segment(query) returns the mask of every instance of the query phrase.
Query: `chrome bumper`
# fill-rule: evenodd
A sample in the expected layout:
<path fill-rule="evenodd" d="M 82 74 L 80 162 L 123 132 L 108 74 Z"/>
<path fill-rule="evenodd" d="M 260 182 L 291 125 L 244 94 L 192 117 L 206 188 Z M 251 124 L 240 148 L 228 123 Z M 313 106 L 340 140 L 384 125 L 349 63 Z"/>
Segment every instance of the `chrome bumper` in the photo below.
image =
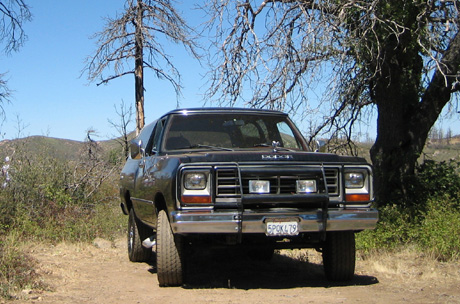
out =
<path fill-rule="evenodd" d="M 290 220 L 294 219 L 299 222 L 299 232 L 317 232 L 324 231 L 324 223 L 326 223 L 326 231 L 345 231 L 350 230 L 357 231 L 367 229 L 374 229 L 378 220 L 378 210 L 369 208 L 354 209 L 328 209 L 327 217 L 327 221 L 324 221 L 321 209 L 305 212 L 299 212 L 298 210 L 268 211 L 245 210 L 241 217 L 237 211 L 210 211 L 206 212 L 202 211 L 175 211 L 171 213 L 171 225 L 174 233 L 184 234 L 193 233 L 238 233 L 240 228 L 242 233 L 265 233 L 265 224 L 266 220 L 275 219 L 279 220 L 286 219 Z"/>

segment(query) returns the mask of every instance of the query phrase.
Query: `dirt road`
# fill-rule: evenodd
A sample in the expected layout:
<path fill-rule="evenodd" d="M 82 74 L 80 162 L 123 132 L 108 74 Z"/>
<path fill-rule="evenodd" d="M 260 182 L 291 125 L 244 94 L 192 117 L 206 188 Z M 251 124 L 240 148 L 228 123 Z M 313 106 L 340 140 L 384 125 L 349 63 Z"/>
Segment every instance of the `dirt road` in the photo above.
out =
<path fill-rule="evenodd" d="M 159 288 L 153 263 L 132 263 L 128 261 L 125 241 L 121 239 L 113 243 L 103 240 L 96 240 L 93 245 L 60 244 L 56 246 L 48 245 L 36 245 L 26 250 L 40 263 L 39 271 L 51 290 L 43 292 L 25 290 L 21 292 L 23 299 L 13 303 L 179 303 L 342 303 L 460 303 L 460 265 L 438 263 L 426 258 L 406 253 L 363 260 L 358 259 L 355 279 L 347 284 L 334 284 L 325 280 L 319 255 L 313 251 L 283 251 L 274 255 L 273 261 L 267 262 L 254 261 L 242 256 L 219 252 L 201 254 L 202 258 L 194 258 L 188 270 L 188 284 L 182 287 L 166 288 Z"/>

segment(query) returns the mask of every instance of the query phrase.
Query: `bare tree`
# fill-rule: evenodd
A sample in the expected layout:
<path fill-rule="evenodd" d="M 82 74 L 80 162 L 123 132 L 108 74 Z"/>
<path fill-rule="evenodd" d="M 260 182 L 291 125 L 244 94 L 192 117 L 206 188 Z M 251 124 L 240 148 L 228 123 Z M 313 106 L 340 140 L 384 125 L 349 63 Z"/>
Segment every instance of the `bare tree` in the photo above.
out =
<path fill-rule="evenodd" d="M 211 15 L 209 25 L 215 32 L 215 47 L 221 50 L 211 60 L 213 64 L 209 97 L 229 105 L 240 103 L 251 106 L 302 112 L 306 116 L 322 116 L 323 122 L 318 124 L 312 135 L 345 133 L 349 139 L 356 123 L 366 119 L 370 110 L 377 109 L 377 138 L 371 150 L 371 156 L 375 169 L 376 195 L 382 205 L 407 195 L 410 179 L 414 173 L 416 161 L 422 152 L 430 129 L 436 121 L 445 105 L 449 103 L 459 89 L 460 39 L 458 24 L 460 1 L 402 0 L 339 1 L 281 0 L 256 1 L 252 0 L 210 0 L 205 9 Z M 313 89 L 320 91 L 321 97 L 309 100 Z"/>
<path fill-rule="evenodd" d="M 7 80 L 4 79 L 5 75 L 5 73 L 1 74 L 0 75 L 0 117 L 3 117 L 4 119 L 4 110 L 2 106 L 2 103 L 9 100 L 11 93 L 11 92 L 7 85 Z"/>
<path fill-rule="evenodd" d="M 0 3 L 0 43 L 3 44 L 4 52 L 8 54 L 19 49 L 26 40 L 26 36 L 23 27 L 24 22 L 30 21 L 32 17 L 28 5 L 22 0 L 2 0 Z"/>
<path fill-rule="evenodd" d="M 450 143 L 452 139 L 452 131 L 450 127 L 449 127 L 446 133 L 446 143 L 449 144 L 450 144 Z"/>
<path fill-rule="evenodd" d="M 0 43 L 3 47 L 3 52 L 8 55 L 12 52 L 18 51 L 25 41 L 26 37 L 23 27 L 24 22 L 30 21 L 32 17 L 29 8 L 23 0 L 0 0 Z M 5 78 L 5 73 L 0 73 L 0 116 L 4 116 L 4 110 L 1 104 L 9 99 L 11 92 L 8 87 Z"/>
<path fill-rule="evenodd" d="M 109 119 L 108 121 L 113 128 L 117 131 L 119 136 L 116 140 L 121 146 L 123 150 L 123 154 L 125 158 L 129 156 L 129 133 L 128 126 L 132 123 L 133 110 L 132 106 L 127 107 L 123 100 L 117 109 L 115 105 L 115 111 L 119 118 L 119 122 L 115 122 Z"/>
<path fill-rule="evenodd" d="M 134 75 L 135 81 L 136 129 L 138 134 L 144 125 L 144 67 L 152 70 L 158 79 L 165 79 L 171 83 L 178 95 L 181 90 L 180 73 L 173 63 L 171 58 L 160 43 L 161 38 L 166 38 L 174 43 L 183 45 L 194 57 L 198 58 L 195 41 L 191 35 L 191 30 L 173 6 L 174 0 L 127 0 L 122 14 L 114 19 L 107 18 L 104 30 L 96 34 L 98 48 L 94 54 L 87 59 L 84 71 L 88 71 L 88 80 L 93 81 L 99 80 L 98 85 L 105 84 L 114 79 L 130 74 Z M 107 70 L 112 71 L 106 75 Z"/>

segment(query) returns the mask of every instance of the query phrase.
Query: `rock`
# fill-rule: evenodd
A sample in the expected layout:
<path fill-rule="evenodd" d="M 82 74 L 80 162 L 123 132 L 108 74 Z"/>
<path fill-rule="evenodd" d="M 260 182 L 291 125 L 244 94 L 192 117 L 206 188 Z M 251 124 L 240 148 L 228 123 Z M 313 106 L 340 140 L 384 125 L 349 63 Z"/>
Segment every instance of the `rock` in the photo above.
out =
<path fill-rule="evenodd" d="M 112 242 L 101 238 L 97 238 L 93 241 L 93 245 L 97 248 L 104 249 L 108 249 L 112 248 Z"/>

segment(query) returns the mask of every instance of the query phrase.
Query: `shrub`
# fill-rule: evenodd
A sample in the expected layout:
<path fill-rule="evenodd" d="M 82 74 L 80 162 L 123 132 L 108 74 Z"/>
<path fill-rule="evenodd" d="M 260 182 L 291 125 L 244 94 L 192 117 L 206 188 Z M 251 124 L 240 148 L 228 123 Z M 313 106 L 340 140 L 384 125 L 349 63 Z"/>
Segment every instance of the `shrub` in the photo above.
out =
<path fill-rule="evenodd" d="M 40 279 L 40 277 L 34 269 L 36 265 L 36 261 L 17 247 L 17 240 L 12 234 L 7 237 L 0 238 L 0 298 L 12 298 L 20 291 L 26 288 L 46 289 L 47 287 Z"/>
<path fill-rule="evenodd" d="M 17 244 L 32 239 L 57 243 L 61 241 L 77 242 L 81 241 L 86 242 L 98 237 L 113 239 L 122 233 L 126 219 L 122 214 L 118 205 L 118 192 L 116 178 L 118 178 L 119 166 L 112 158 L 107 162 L 92 142 L 91 153 L 82 152 L 80 159 L 70 160 L 57 158 L 48 148 L 29 151 L 20 146 L 15 148 L 14 158 L 11 160 L 10 169 L 11 180 L 6 188 L 0 190 L 0 298 L 8 298 L 24 288 L 42 288 L 38 274 L 34 271 L 35 261 L 22 251 Z"/>
<path fill-rule="evenodd" d="M 424 211 L 427 203 L 432 198 L 444 197 L 445 195 L 449 195 L 455 205 L 460 206 L 460 199 L 457 194 L 460 193 L 460 162 L 454 160 L 439 162 L 428 160 L 417 167 L 415 179 L 410 195 L 410 199 L 412 200 L 418 211 Z"/>
<path fill-rule="evenodd" d="M 358 234 L 356 243 L 357 249 L 366 253 L 370 251 L 381 249 L 394 249 L 403 244 L 413 241 L 415 226 L 412 212 L 407 208 L 397 205 L 391 205 L 379 208 L 379 221 L 375 230 L 367 230 Z"/>
<path fill-rule="evenodd" d="M 397 204 L 379 208 L 380 219 L 375 230 L 362 232 L 357 235 L 357 248 L 364 253 L 375 250 L 393 250 L 411 244 L 417 246 L 422 252 L 428 252 L 438 259 L 443 261 L 460 259 L 460 200 L 460 177 L 459 173 L 460 163 L 455 161 L 443 162 L 428 161 L 418 167 L 412 189 L 411 202 L 402 201 Z"/>
<path fill-rule="evenodd" d="M 460 210 L 458 207 L 458 203 L 451 199 L 450 195 L 446 195 L 437 199 L 430 199 L 427 205 L 427 209 L 417 230 L 417 240 L 422 249 L 430 252 L 433 256 L 442 261 L 455 260 L 460 257 Z"/>
<path fill-rule="evenodd" d="M 90 154 L 84 149 L 79 159 L 72 161 L 57 158 L 47 148 L 31 152 L 17 147 L 14 157 L 11 162 L 11 180 L 8 186 L 0 192 L 0 234 L 6 234 L 13 229 L 17 229 L 28 237 L 38 237 L 55 241 L 62 239 L 79 241 L 94 236 L 95 232 L 101 231 L 94 219 L 105 212 L 111 212 L 113 201 L 118 195 L 115 178 L 119 177 L 113 173 L 119 171 L 119 164 L 112 164 L 105 160 L 102 153 L 93 147 Z M 89 227 L 91 223 L 96 227 Z"/>

